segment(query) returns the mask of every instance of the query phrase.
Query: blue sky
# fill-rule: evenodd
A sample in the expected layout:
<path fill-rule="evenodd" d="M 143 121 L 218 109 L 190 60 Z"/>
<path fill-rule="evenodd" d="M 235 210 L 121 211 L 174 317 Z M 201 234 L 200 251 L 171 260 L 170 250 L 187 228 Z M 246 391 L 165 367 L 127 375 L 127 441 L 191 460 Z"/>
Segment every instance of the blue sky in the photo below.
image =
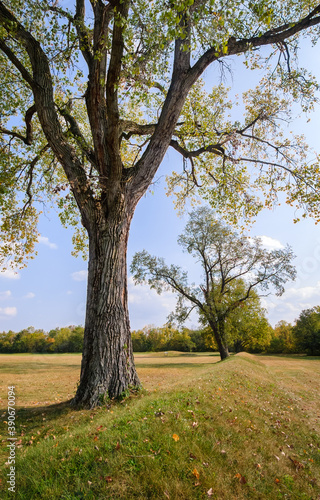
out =
<path fill-rule="evenodd" d="M 0 273 L 0 332 L 9 330 L 18 331 L 29 326 L 48 330 L 60 326 L 84 324 L 86 289 L 86 273 L 87 263 L 80 258 L 71 257 L 71 231 L 62 228 L 55 212 L 51 210 L 40 222 L 41 237 L 37 246 L 38 254 L 34 260 L 29 261 L 28 266 L 15 274 L 10 271 Z M 302 310 L 320 304 L 320 229 L 311 218 L 294 225 L 294 209 L 283 204 L 274 210 L 261 212 L 249 235 L 262 236 L 267 248 L 279 248 L 289 243 L 296 255 L 297 279 L 294 283 L 288 283 L 285 294 L 281 297 L 270 296 L 262 301 L 267 310 L 272 326 L 282 319 L 293 323 Z M 174 151 L 169 150 L 157 175 L 158 182 L 151 187 L 153 194 L 149 192 L 139 203 L 132 223 L 128 251 L 128 264 L 135 252 L 144 248 L 152 254 L 165 257 L 168 263 L 178 263 L 190 271 L 192 280 L 196 281 L 198 272 L 190 256 L 183 254 L 176 242 L 178 235 L 182 232 L 188 215 L 179 218 L 173 207 L 173 199 L 166 197 L 164 176 L 173 169 L 183 165 L 181 159 Z M 131 327 L 137 329 L 149 324 L 162 325 L 174 307 L 175 301 L 174 295 L 166 293 L 160 296 L 145 286 L 134 286 L 129 275 L 129 303 Z M 319 152 L 320 108 L 312 114 L 309 124 L 303 116 L 296 120 L 291 129 L 297 133 L 304 133 L 309 144 Z M 232 82 L 234 93 L 244 90 L 248 80 L 248 73 L 241 69 L 235 59 L 233 65 L 235 70 Z M 302 54 L 307 66 L 319 67 L 319 57 L 317 48 Z M 210 83 L 212 76 L 209 70 L 206 74 L 206 81 Z M 196 317 L 193 317 L 191 323 L 196 327 Z"/>

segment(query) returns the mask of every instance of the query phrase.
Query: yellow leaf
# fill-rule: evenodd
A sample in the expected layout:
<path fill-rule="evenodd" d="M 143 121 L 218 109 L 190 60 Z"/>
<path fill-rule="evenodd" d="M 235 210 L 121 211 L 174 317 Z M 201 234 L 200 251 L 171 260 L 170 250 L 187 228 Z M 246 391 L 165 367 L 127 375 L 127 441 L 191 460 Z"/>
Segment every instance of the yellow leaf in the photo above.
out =
<path fill-rule="evenodd" d="M 196 468 L 195 467 L 192 473 L 198 480 L 200 476 L 200 475 Z"/>
<path fill-rule="evenodd" d="M 179 436 L 177 434 L 173 434 L 172 438 L 177 442 L 178 440 L 179 442 Z"/>

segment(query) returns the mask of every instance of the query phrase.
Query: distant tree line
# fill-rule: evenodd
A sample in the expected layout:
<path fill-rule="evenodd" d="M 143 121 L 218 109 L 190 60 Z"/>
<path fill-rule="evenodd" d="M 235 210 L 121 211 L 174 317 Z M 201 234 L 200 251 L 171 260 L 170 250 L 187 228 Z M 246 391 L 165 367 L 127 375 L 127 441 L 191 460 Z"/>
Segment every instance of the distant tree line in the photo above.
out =
<path fill-rule="evenodd" d="M 304 354 L 316 356 L 320 356 L 320 306 L 303 310 L 293 326 L 285 321 L 280 321 L 273 329 L 256 302 L 255 307 L 244 307 L 226 323 L 226 328 L 229 350 L 233 352 L 245 351 L 254 353 L 261 352 L 273 354 Z M 177 328 L 171 324 L 167 324 L 161 328 L 151 325 L 132 332 L 133 352 L 152 352 L 167 351 L 196 352 L 217 351 L 217 346 L 211 328 L 205 325 L 199 329 Z M 12 331 L 0 333 L 0 353 L 59 353 L 82 352 L 84 330 L 82 326 L 71 326 L 63 328 L 57 328 L 48 332 L 30 327 L 17 333 Z"/>
<path fill-rule="evenodd" d="M 17 333 L 12 331 L 0 333 L 0 353 L 55 353 L 78 352 L 82 352 L 83 344 L 84 328 L 81 326 L 68 326 L 70 327 L 58 328 L 46 332 L 41 329 L 37 329 L 30 327 Z"/>
<path fill-rule="evenodd" d="M 303 310 L 293 326 L 285 321 L 280 321 L 273 329 L 263 314 L 263 309 L 259 308 L 256 302 L 254 307 L 242 307 L 226 324 L 226 331 L 229 350 L 233 352 L 247 351 L 253 353 L 263 352 L 273 354 L 305 354 L 315 356 L 320 356 L 320 305 L 310 309 Z M 132 332 L 133 348 L 135 352 L 165 351 L 174 350 L 185 352 L 194 352 L 217 351 L 218 349 L 213 333 L 209 326 L 205 326 L 201 329 L 195 330 L 184 328 L 179 330 L 169 326 L 160 327 L 149 326 Z"/>
<path fill-rule="evenodd" d="M 316 306 L 302 311 L 299 317 L 293 325 L 284 321 L 280 321 L 273 330 L 271 340 L 269 345 L 267 351 L 271 353 L 303 353 L 309 355 L 316 356 L 320 356 L 320 306 Z"/>

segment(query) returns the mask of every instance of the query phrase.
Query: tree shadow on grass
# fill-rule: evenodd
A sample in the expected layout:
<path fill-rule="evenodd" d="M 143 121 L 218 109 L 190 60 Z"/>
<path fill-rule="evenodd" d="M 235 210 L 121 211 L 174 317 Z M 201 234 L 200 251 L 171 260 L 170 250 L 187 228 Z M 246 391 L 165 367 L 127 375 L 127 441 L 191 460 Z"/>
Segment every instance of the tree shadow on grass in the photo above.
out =
<path fill-rule="evenodd" d="M 71 407 L 71 399 L 66 401 L 59 403 L 48 405 L 33 407 L 22 407 L 16 409 L 16 419 L 17 423 L 21 425 L 25 425 L 27 430 L 29 426 L 33 428 L 43 423 L 45 418 L 46 423 L 53 421 L 62 416 L 75 411 L 75 408 Z"/>

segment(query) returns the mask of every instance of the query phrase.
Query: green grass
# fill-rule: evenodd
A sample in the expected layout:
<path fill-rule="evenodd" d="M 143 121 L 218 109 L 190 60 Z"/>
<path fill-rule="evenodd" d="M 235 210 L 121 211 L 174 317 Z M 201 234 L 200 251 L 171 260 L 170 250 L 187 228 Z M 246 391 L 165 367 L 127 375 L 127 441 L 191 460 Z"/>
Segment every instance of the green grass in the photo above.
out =
<path fill-rule="evenodd" d="M 2 366 L 0 372 L 2 393 L 15 377 L 7 368 L 11 361 L 15 369 L 22 363 L 25 373 L 16 374 L 19 406 L 17 417 L 19 446 L 17 450 L 17 499 L 127 499 L 235 499 L 301 499 L 318 500 L 320 493 L 320 416 L 318 393 L 320 382 L 320 359 L 253 356 L 246 354 L 237 355 L 222 363 L 216 363 L 219 357 L 206 354 L 195 356 L 162 356 L 157 353 L 150 355 L 144 353 L 136 356 L 138 371 L 145 388 L 139 395 L 133 395 L 120 403 L 90 411 L 73 411 L 65 401 L 58 404 L 44 404 L 46 400 L 55 401 L 56 393 L 64 401 L 74 391 L 81 357 L 40 357 L 39 361 L 47 366 L 30 374 L 28 367 L 38 363 L 36 358 L 20 357 L 1 356 Z M 1 499 L 14 498 L 6 491 L 6 465 L 2 469 Z M 1 463 L 6 461 L 6 436 L 4 423 Z M 56 392 L 49 397 L 53 387 L 49 381 L 56 375 Z M 7 416 L 4 411 L 1 417 L 2 425 Z M 33 401 L 37 389 L 37 399 Z"/>

